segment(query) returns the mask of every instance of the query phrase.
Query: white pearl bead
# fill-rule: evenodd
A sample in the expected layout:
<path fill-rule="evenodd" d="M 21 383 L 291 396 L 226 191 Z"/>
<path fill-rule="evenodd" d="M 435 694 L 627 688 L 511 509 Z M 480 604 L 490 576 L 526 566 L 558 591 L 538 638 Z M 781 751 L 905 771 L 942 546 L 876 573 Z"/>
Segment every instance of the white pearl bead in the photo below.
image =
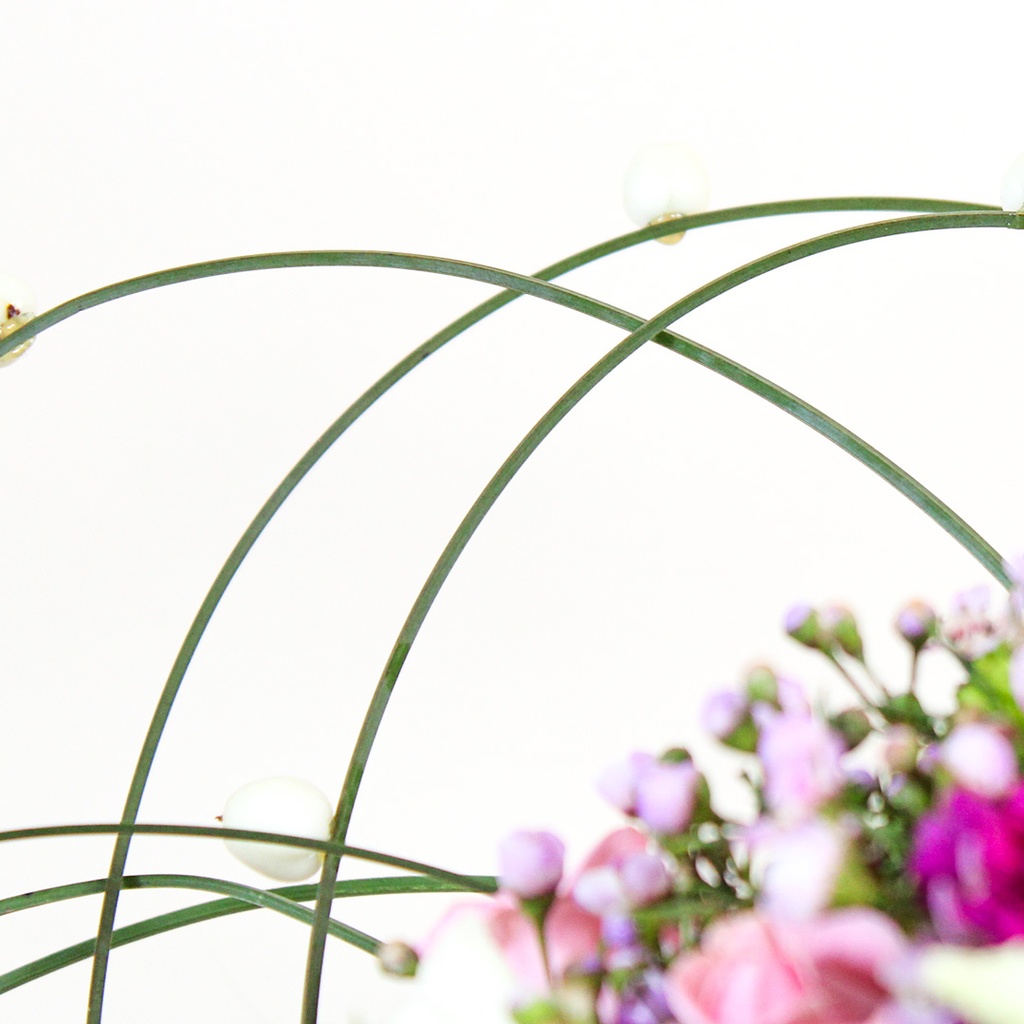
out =
<path fill-rule="evenodd" d="M 279 833 L 320 840 L 331 838 L 333 810 L 325 795 L 313 785 L 300 779 L 285 777 L 274 777 L 253 782 L 241 787 L 228 799 L 222 817 L 224 827 Z M 230 839 L 224 841 L 229 851 L 244 864 L 273 879 L 284 881 L 297 881 L 311 877 L 318 869 L 323 857 L 321 852 L 276 844 Z"/>
<path fill-rule="evenodd" d="M 26 283 L 8 275 L 0 274 L 0 341 L 27 322 L 35 315 L 36 307 L 34 295 Z M 0 357 L 0 367 L 7 366 L 24 353 L 35 339 L 27 338 L 8 353 Z"/>
<path fill-rule="evenodd" d="M 644 226 L 663 218 L 701 212 L 708 207 L 710 188 L 708 176 L 699 158 L 689 147 L 681 143 L 648 145 L 637 152 L 626 171 L 624 187 L 624 200 L 627 213 L 636 224 Z"/>
<path fill-rule="evenodd" d="M 1024 209 L 1024 153 L 1022 151 L 1010 165 L 1003 177 L 1001 192 L 1002 208 L 1008 212 L 1017 212 Z"/>

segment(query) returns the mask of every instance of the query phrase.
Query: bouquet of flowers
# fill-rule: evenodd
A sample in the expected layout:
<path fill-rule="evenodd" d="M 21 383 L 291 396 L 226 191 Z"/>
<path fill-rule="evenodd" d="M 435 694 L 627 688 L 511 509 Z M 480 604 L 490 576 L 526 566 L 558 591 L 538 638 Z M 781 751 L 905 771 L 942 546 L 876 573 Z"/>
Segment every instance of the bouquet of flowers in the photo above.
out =
<path fill-rule="evenodd" d="M 851 701 L 835 709 L 816 702 L 801 683 L 761 667 L 751 672 L 741 689 L 713 694 L 706 706 L 703 725 L 718 742 L 739 753 L 754 810 L 744 821 L 718 811 L 714 787 L 686 749 L 631 754 L 599 779 L 600 793 L 626 816 L 629 824 L 605 837 L 572 876 L 563 876 L 563 843 L 549 832 L 514 832 L 499 848 L 500 889 L 496 899 L 457 906 L 440 922 L 419 956 L 399 943 L 380 950 L 387 969 L 419 975 L 417 992 L 401 1019 L 402 1024 L 517 1021 L 521 1024 L 874 1024 L 963 1021 L 973 1024 L 1017 1024 L 1024 1016 L 1016 986 L 1024 959 L 1024 561 L 1006 568 L 1014 584 L 1006 609 L 991 611 L 985 587 L 962 594 L 942 620 L 921 601 L 905 606 L 895 624 L 910 648 L 909 683 L 895 689 L 870 668 L 856 621 L 848 609 L 794 606 L 785 619 L 792 638 L 821 654 L 849 685 Z M 919 658 L 941 652 L 960 663 L 954 710 L 937 714 L 923 705 L 916 688 Z"/>

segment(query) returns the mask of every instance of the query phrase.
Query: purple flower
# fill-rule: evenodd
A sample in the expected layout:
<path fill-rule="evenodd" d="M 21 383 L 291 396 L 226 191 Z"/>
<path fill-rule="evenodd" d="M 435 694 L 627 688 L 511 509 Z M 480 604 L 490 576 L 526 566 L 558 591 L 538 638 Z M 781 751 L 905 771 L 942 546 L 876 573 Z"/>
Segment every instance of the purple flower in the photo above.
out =
<path fill-rule="evenodd" d="M 641 775 L 657 762 L 654 756 L 644 752 L 634 752 L 623 761 L 611 765 L 603 771 L 597 782 L 597 788 L 600 795 L 612 805 L 627 814 L 633 814 L 635 809 L 637 781 Z"/>
<path fill-rule="evenodd" d="M 719 740 L 723 740 L 730 736 L 742 722 L 748 710 L 746 698 L 734 691 L 720 691 L 713 694 L 705 703 L 702 710 L 702 724 L 705 730 Z"/>
<path fill-rule="evenodd" d="M 939 937 L 946 941 L 998 942 L 1024 935 L 1024 784 L 1020 784 L 1006 798 L 993 800 L 958 787 L 948 791 L 937 807 L 918 821 L 909 865 L 920 884 Z"/>
<path fill-rule="evenodd" d="M 554 892 L 562 876 L 564 857 L 564 845 L 554 834 L 541 831 L 519 831 L 510 835 L 501 843 L 498 853 L 500 882 L 503 888 L 522 898 L 528 899 L 549 895 Z"/>
<path fill-rule="evenodd" d="M 778 713 L 764 705 L 755 709 L 757 722 L 761 728 L 757 751 L 765 773 L 765 794 L 770 808 L 781 820 L 792 821 L 805 819 L 840 791 L 846 780 L 839 761 L 846 750 L 842 738 L 824 722 L 808 713 Z"/>
<path fill-rule="evenodd" d="M 638 777 L 636 784 L 636 814 L 652 831 L 669 835 L 679 834 L 689 826 L 695 806 L 697 785 L 699 780 L 698 771 L 691 762 L 673 763 L 660 762 L 651 766 Z"/>
<path fill-rule="evenodd" d="M 632 856 L 624 861 L 620 869 L 620 876 L 623 889 L 632 906 L 643 907 L 659 900 L 672 890 L 672 879 L 662 859 L 654 854 L 642 852 Z"/>

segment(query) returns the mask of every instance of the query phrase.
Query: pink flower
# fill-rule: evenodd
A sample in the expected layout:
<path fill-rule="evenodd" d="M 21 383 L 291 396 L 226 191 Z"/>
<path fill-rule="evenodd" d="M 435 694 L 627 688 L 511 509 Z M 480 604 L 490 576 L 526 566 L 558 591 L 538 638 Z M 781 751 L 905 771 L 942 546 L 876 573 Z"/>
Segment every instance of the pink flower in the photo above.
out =
<path fill-rule="evenodd" d="M 452 908 L 438 924 L 421 950 L 421 958 L 429 962 L 432 950 L 444 937 L 447 930 L 469 914 L 482 918 L 488 932 L 516 980 L 523 996 L 534 996 L 548 992 L 548 976 L 534 922 L 526 916 L 515 899 L 507 893 L 502 893 L 488 902 L 462 903 Z M 601 920 L 599 916 L 583 908 L 572 895 L 577 879 L 573 877 L 560 887 L 545 918 L 544 931 L 551 977 L 557 984 L 572 969 L 587 965 L 597 956 L 601 939 Z M 605 867 L 618 867 L 646 848 L 647 838 L 636 829 L 625 828 L 611 833 L 594 849 L 580 870 L 580 875 Z"/>
<path fill-rule="evenodd" d="M 518 831 L 506 837 L 499 847 L 499 874 L 501 887 L 522 898 L 529 899 L 547 895 L 555 891 L 563 872 L 564 845 L 558 837 L 549 832 L 537 831 Z"/>
<path fill-rule="evenodd" d="M 959 785 L 983 797 L 998 798 L 1005 796 L 1014 788 L 1018 780 L 1017 757 L 1013 745 L 1004 733 L 995 724 L 984 722 L 967 722 L 956 727 L 942 743 L 940 751 L 944 765 Z"/>
<path fill-rule="evenodd" d="M 829 913 L 804 923 L 771 923 L 751 911 L 726 918 L 708 928 L 699 951 L 681 956 L 665 975 L 665 997 L 676 1019 L 687 1024 L 876 1024 L 887 1012 L 890 994 L 879 979 L 882 969 L 905 953 L 905 940 L 895 923 L 874 910 L 854 908 Z"/>
<path fill-rule="evenodd" d="M 983 585 L 960 593 L 954 597 L 952 612 L 942 623 L 942 635 L 952 650 L 966 660 L 973 661 L 995 649 L 1003 639 L 1007 631 L 1006 622 L 991 615 L 989 610 L 990 596 L 988 588 Z"/>
<path fill-rule="evenodd" d="M 791 821 L 803 819 L 811 815 L 824 803 L 840 791 L 846 779 L 839 762 L 846 748 L 841 736 L 820 719 L 803 712 L 778 712 L 762 704 L 755 709 L 756 720 L 761 729 L 757 752 L 765 771 L 765 793 L 770 809 L 781 819 Z"/>
<path fill-rule="evenodd" d="M 990 799 L 961 788 L 953 788 L 933 810 L 918 820 L 909 865 L 923 889 L 937 933 L 945 941 L 968 941 L 999 942 L 1024 935 L 1024 784 L 1020 784 L 1003 799 Z"/>

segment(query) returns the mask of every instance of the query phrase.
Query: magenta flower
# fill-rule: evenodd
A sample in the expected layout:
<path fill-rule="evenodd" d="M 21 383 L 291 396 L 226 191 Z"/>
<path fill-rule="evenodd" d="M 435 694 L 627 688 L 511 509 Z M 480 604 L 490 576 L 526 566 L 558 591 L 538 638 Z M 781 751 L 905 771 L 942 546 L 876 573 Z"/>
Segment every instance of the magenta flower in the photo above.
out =
<path fill-rule="evenodd" d="M 961 788 L 951 789 L 937 807 L 920 819 L 917 825 L 909 866 L 921 885 L 938 936 L 947 941 L 999 942 L 1024 935 L 1024 784 L 1020 784 L 1004 799 L 990 799 Z"/>

